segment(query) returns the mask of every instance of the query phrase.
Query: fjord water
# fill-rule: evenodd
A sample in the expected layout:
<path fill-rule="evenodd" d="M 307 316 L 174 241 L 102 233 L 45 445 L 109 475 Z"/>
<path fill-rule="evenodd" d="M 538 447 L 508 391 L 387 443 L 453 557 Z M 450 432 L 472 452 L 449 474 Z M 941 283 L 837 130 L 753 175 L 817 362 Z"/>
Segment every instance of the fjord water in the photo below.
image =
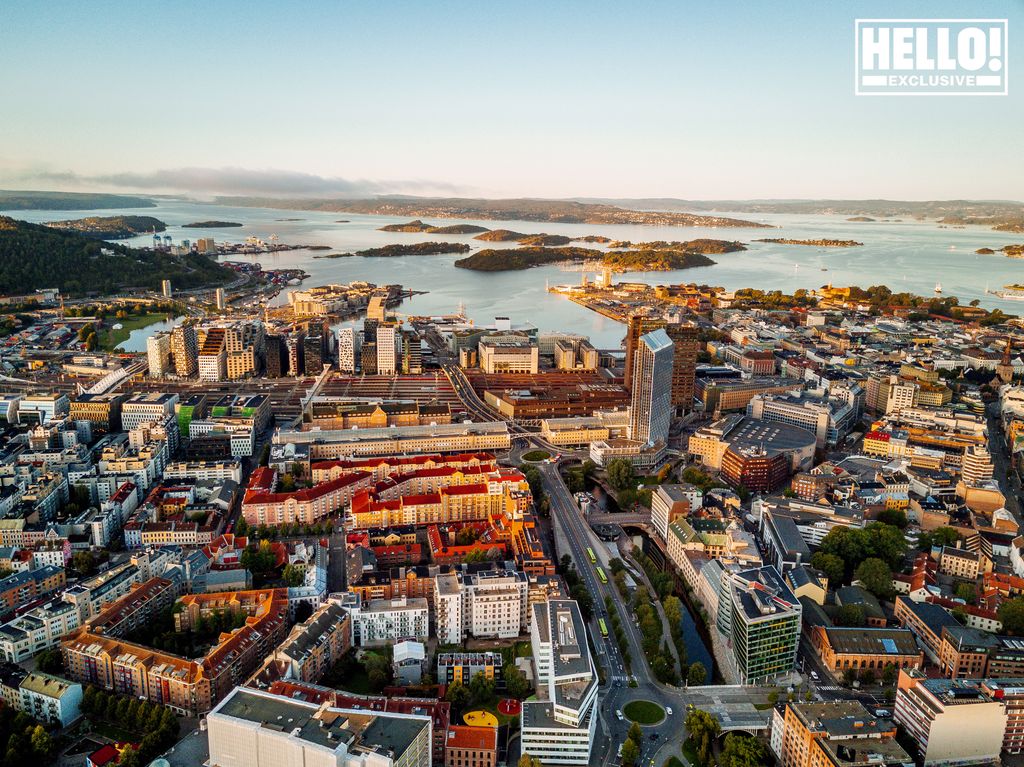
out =
<path fill-rule="evenodd" d="M 689 282 L 735 289 L 746 287 L 791 292 L 799 288 L 812 289 L 826 284 L 866 286 L 884 284 L 894 291 L 931 296 L 937 283 L 941 283 L 944 296 L 956 295 L 963 305 L 977 298 L 984 307 L 1024 314 L 1024 302 L 1006 301 L 984 292 L 1007 283 L 1024 282 L 1024 260 L 973 253 L 980 247 L 997 248 L 1024 240 L 1024 235 L 991 231 L 987 227 L 943 228 L 933 221 L 849 222 L 846 215 L 721 214 L 771 224 L 776 229 L 567 224 L 517 221 L 473 221 L 457 219 L 425 219 L 435 224 L 475 223 L 491 229 L 504 228 L 528 234 L 601 235 L 629 241 L 688 240 L 703 237 L 743 241 L 748 251 L 712 256 L 716 265 L 669 272 L 624 273 L 616 279 L 654 284 Z M 248 235 L 266 239 L 275 233 L 281 243 L 330 246 L 330 251 L 299 250 L 230 258 L 258 261 L 266 268 L 302 268 L 310 274 L 305 286 L 361 280 L 377 283 L 397 283 L 427 293 L 406 301 L 399 310 L 406 314 L 452 314 L 461 302 L 470 318 L 483 324 L 506 314 L 515 322 L 532 322 L 542 330 L 562 330 L 588 334 L 600 348 L 618 347 L 623 335 L 622 325 L 546 291 L 546 284 L 578 284 L 583 274 L 553 265 L 518 271 L 488 273 L 456 269 L 453 264 L 461 255 L 329 259 L 313 257 L 332 252 L 349 252 L 382 245 L 437 240 L 468 243 L 474 250 L 489 247 L 515 247 L 515 243 L 484 243 L 465 235 L 380 232 L 381 226 L 410 220 L 406 217 L 223 206 L 162 198 L 154 208 L 101 211 L 14 211 L 10 215 L 35 222 L 121 213 L 153 216 L 165 222 L 173 241 L 210 236 L 219 241 L 242 242 Z M 752 242 L 757 238 L 850 239 L 865 243 L 862 247 L 832 248 Z M 183 223 L 212 219 L 241 222 L 243 227 L 216 229 L 185 229 Z M 152 236 L 146 235 L 121 242 L 141 246 L 151 244 Z"/>

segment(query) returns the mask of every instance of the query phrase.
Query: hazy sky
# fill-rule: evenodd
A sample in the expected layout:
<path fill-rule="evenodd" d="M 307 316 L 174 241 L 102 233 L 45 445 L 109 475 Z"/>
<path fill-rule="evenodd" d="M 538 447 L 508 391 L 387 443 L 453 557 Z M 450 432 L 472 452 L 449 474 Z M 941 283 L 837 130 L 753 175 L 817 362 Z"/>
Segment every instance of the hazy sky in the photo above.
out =
<path fill-rule="evenodd" d="M 400 2 L 374 1 L 56 2 L 5 2 L 0 25 L 0 187 L 340 195 L 371 193 L 710 198 L 844 197 L 1024 199 L 1024 63 L 1024 0 L 841 2 L 692 1 L 646 2 Z M 962 16 L 1009 18 L 1010 96 L 983 98 L 869 98 L 853 96 L 854 18 Z"/>

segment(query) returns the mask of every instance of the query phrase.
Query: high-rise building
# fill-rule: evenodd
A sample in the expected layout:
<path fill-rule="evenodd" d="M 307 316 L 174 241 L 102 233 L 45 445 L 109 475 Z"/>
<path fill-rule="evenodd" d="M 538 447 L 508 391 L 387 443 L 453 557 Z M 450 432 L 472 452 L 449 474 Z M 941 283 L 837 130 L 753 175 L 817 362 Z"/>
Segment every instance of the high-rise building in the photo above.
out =
<path fill-rule="evenodd" d="M 293 376 L 299 376 L 305 374 L 304 342 L 305 334 L 300 331 L 288 336 L 285 342 L 288 362 L 288 375 Z"/>
<path fill-rule="evenodd" d="M 345 327 L 338 330 L 338 369 L 344 373 L 354 373 L 357 368 L 357 362 L 359 359 L 360 340 L 359 335 L 353 327 Z"/>
<path fill-rule="evenodd" d="M 191 324 L 185 324 L 174 328 L 171 333 L 171 350 L 176 374 L 181 377 L 188 377 L 196 374 L 198 367 L 198 338 L 195 326 Z"/>
<path fill-rule="evenodd" d="M 170 358 L 171 352 L 171 339 L 169 333 L 161 332 L 155 334 L 147 339 L 147 354 L 150 376 L 159 378 L 168 375 L 171 370 Z"/>
<path fill-rule="evenodd" d="M 161 289 L 163 298 L 171 298 L 173 294 L 172 289 L 172 284 L 170 280 L 164 279 L 161 283 Z"/>
<path fill-rule="evenodd" d="M 671 322 L 665 325 L 665 331 L 673 343 L 674 352 L 672 378 L 672 405 L 676 416 L 679 417 L 693 410 L 696 366 L 700 348 L 699 329 L 695 325 L 679 322 Z"/>
<path fill-rule="evenodd" d="M 551 600 L 532 604 L 531 645 L 535 669 L 536 695 L 523 703 L 521 725 L 521 752 L 535 757 L 545 764 L 587 765 L 591 763 L 591 749 L 596 733 L 598 698 L 598 679 L 587 640 L 586 627 L 577 602 L 570 600 Z"/>
<path fill-rule="evenodd" d="M 265 376 L 272 378 L 282 377 L 287 371 L 287 357 L 284 340 L 282 336 L 275 334 L 268 334 L 265 340 Z"/>
<path fill-rule="evenodd" d="M 989 450 L 983 445 L 970 445 L 965 450 L 962 462 L 962 479 L 967 486 L 979 486 L 992 479 L 994 474 L 994 467 Z"/>
<path fill-rule="evenodd" d="M 306 335 L 303 342 L 304 349 L 305 365 L 305 371 L 307 375 L 318 375 L 322 372 L 325 365 L 329 363 L 326 347 L 326 336 L 320 333 Z"/>
<path fill-rule="evenodd" d="M 211 328 L 206 331 L 198 356 L 198 369 L 199 379 L 205 381 L 221 381 L 227 377 L 227 355 L 224 328 Z"/>
<path fill-rule="evenodd" d="M 216 309 L 219 311 L 224 311 L 226 307 L 226 300 L 225 293 L 224 289 L 219 287 L 215 292 L 215 297 Z"/>
<path fill-rule="evenodd" d="M 361 358 L 361 371 L 363 375 L 377 375 L 377 345 L 376 341 L 367 341 L 362 344 L 360 356 Z"/>
<path fill-rule="evenodd" d="M 417 375 L 423 373 L 421 344 L 418 334 L 414 331 L 402 331 L 402 374 Z"/>
<path fill-rule="evenodd" d="M 774 565 L 737 572 L 723 570 L 718 613 L 718 628 L 730 644 L 734 663 L 743 684 L 753 684 L 770 681 L 792 670 L 795 666 L 801 628 L 802 607 Z"/>
<path fill-rule="evenodd" d="M 629 315 L 627 322 L 627 330 L 625 342 L 624 385 L 627 390 L 631 390 L 634 375 L 633 370 L 635 355 L 641 336 L 664 326 L 665 322 L 659 317 L 647 317 L 639 315 Z"/>
<path fill-rule="evenodd" d="M 398 328 L 395 324 L 379 324 L 376 337 L 377 343 L 377 375 L 394 375 L 397 371 L 396 359 L 397 339 Z"/>
<path fill-rule="evenodd" d="M 671 403 L 672 369 L 674 352 L 672 342 L 663 329 L 658 329 L 641 336 L 634 353 L 633 370 L 634 384 L 631 391 L 629 438 L 635 441 L 650 445 L 659 443 L 667 445 L 672 414 Z"/>

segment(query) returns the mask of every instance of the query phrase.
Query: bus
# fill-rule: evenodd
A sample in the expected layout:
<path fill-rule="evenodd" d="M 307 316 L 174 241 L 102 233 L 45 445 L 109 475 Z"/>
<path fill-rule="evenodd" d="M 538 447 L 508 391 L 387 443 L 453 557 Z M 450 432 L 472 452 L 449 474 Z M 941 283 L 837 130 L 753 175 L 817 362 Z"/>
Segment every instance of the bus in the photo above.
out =
<path fill-rule="evenodd" d="M 589 558 L 592 564 L 596 564 L 597 561 L 595 553 L 591 547 L 587 547 L 586 551 Z"/>
<path fill-rule="evenodd" d="M 600 580 L 603 584 L 607 584 L 608 580 L 605 572 L 602 567 L 598 566 L 596 569 L 598 576 Z"/>
<path fill-rule="evenodd" d="M 608 636 L 608 630 L 606 622 L 604 618 L 600 618 L 598 622 L 600 632 L 602 637 L 607 638 Z"/>

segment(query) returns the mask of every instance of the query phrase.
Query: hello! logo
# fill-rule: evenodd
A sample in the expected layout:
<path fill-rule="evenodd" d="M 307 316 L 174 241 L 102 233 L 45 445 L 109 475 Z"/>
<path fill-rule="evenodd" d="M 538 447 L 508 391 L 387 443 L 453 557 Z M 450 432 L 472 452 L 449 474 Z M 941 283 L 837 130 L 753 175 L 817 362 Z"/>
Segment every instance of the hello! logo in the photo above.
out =
<path fill-rule="evenodd" d="M 1004 19 L 858 19 L 855 23 L 855 95 L 1008 95 L 1008 21 Z"/>

